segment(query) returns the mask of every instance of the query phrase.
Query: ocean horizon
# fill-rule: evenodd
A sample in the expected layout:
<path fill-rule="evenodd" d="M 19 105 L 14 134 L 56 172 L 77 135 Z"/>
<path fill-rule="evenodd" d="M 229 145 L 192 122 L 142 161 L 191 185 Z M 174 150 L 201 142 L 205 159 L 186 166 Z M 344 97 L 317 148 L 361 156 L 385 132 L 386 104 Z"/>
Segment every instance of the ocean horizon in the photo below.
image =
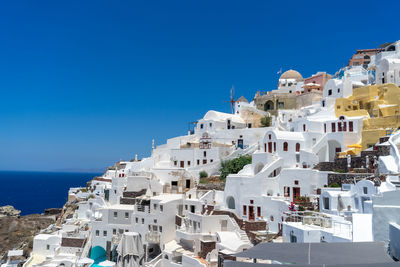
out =
<path fill-rule="evenodd" d="M 41 171 L 0 171 L 0 181 L 2 185 L 0 188 L 0 206 L 11 205 L 15 208 L 21 211 L 21 215 L 36 214 L 43 213 L 46 208 L 61 208 L 67 200 L 68 196 L 68 191 L 70 187 L 82 187 L 86 186 L 86 182 L 97 176 L 102 174 L 100 173 L 78 172 Z"/>

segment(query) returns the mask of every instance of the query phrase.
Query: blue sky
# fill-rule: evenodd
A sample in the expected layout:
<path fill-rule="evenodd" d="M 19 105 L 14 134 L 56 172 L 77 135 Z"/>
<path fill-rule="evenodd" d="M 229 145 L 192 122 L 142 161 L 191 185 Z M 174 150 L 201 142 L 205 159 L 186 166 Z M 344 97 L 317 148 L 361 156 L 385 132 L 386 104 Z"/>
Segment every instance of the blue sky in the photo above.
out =
<path fill-rule="evenodd" d="M 318 71 L 333 73 L 347 62 L 356 49 L 371 48 L 400 38 L 397 20 L 399 4 L 395 1 L 386 1 L 380 5 L 375 1 L 334 1 L 328 5 L 326 1 L 150 1 L 15 1 L 0 3 L 0 90 L 1 94 L 0 117 L 0 170 L 49 170 L 69 168 L 100 168 L 108 166 L 121 159 L 132 159 L 136 153 L 141 157 L 149 156 L 153 137 L 159 145 L 169 138 L 187 133 L 188 122 L 201 118 L 208 109 L 230 112 L 229 104 L 222 102 L 229 99 L 229 89 L 234 83 L 237 95 L 252 99 L 257 90 L 271 90 L 276 86 L 278 69 L 296 68 L 305 78 Z"/>

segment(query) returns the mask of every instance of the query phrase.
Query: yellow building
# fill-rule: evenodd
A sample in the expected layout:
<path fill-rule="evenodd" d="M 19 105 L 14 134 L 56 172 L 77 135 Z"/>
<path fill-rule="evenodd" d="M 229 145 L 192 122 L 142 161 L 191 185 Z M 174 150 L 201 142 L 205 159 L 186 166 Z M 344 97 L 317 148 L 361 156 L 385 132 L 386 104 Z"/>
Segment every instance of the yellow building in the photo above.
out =
<path fill-rule="evenodd" d="M 365 116 L 363 123 L 361 147 L 354 146 L 349 150 L 348 150 L 340 155 L 342 156 L 349 153 L 354 154 L 355 150 L 364 150 L 374 145 L 378 142 L 380 137 L 385 136 L 396 130 L 400 127 L 400 116 L 399 112 L 400 98 L 400 88 L 394 84 L 383 84 L 381 85 L 374 85 L 354 88 L 352 95 L 347 98 L 337 98 L 335 104 L 335 113 L 336 117 L 344 116 L 353 117 Z"/>

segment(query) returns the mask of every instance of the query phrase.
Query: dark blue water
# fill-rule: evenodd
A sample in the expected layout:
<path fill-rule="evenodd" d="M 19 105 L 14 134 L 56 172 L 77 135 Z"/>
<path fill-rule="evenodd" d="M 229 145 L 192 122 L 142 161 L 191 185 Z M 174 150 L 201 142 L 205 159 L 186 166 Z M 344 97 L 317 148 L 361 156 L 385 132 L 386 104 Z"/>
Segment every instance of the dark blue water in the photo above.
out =
<path fill-rule="evenodd" d="M 87 181 L 91 180 L 95 176 L 100 175 L 97 173 L 70 173 L 48 172 L 30 172 L 8 171 L 0 171 L 0 206 L 7 205 L 11 205 L 20 210 L 22 215 L 37 213 L 43 213 L 45 208 L 62 208 L 68 197 L 68 189 L 71 187 L 85 186 Z"/>

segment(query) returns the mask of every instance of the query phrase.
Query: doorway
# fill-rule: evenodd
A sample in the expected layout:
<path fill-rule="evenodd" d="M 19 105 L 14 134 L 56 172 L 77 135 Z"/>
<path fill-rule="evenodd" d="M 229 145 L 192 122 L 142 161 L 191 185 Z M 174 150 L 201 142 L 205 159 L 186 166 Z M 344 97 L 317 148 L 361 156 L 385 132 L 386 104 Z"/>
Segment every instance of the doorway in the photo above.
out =
<path fill-rule="evenodd" d="M 238 148 L 239 148 L 243 149 L 244 145 L 243 144 L 243 139 L 239 139 L 237 140 L 238 144 Z"/>
<path fill-rule="evenodd" d="M 293 187 L 293 200 L 299 199 L 297 198 L 300 197 L 300 187 Z"/>
<path fill-rule="evenodd" d="M 254 206 L 249 206 L 249 220 L 254 220 L 255 219 L 254 210 Z"/>

